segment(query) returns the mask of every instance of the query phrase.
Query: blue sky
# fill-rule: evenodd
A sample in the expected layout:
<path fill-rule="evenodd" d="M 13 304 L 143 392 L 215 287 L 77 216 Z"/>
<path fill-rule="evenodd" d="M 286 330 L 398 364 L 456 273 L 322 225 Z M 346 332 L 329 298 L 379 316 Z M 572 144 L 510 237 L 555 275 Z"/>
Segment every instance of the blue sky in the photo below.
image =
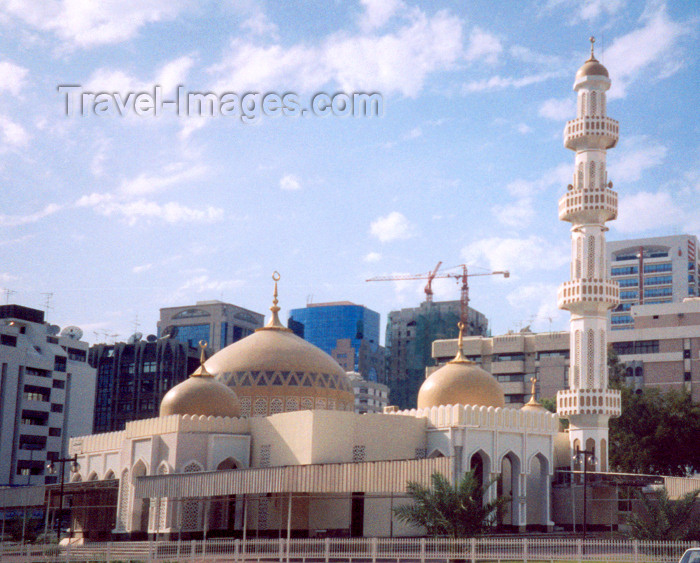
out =
<path fill-rule="evenodd" d="M 556 287 L 569 277 L 569 230 L 557 217 L 557 201 L 570 181 L 574 155 L 561 145 L 564 122 L 574 117 L 573 75 L 589 54 L 588 36 L 596 35 L 596 54 L 611 72 L 608 114 L 621 122 L 621 141 L 608 154 L 609 176 L 620 196 L 619 220 L 609 223 L 608 239 L 700 232 L 699 40 L 700 14 L 697 2 L 597 0 L 411 2 L 398 0 L 365 0 L 357 2 L 139 1 L 0 0 L 0 288 L 12 290 L 9 301 L 42 309 L 50 292 L 49 322 L 82 326 L 89 341 L 127 338 L 138 322 L 141 333 L 154 333 L 160 308 L 219 298 L 267 314 L 274 270 L 281 272 L 280 301 L 284 313 L 305 303 L 349 300 L 381 312 L 383 325 L 390 310 L 417 305 L 423 298 L 423 282 L 365 283 L 371 276 L 427 272 L 440 260 L 447 267 L 467 262 L 473 272 L 509 268 L 512 277 L 480 276 L 471 280 L 471 304 L 489 317 L 495 335 L 530 324 L 535 330 L 566 329 L 569 315 L 556 309 Z M 171 95 L 180 84 L 188 91 L 296 93 L 304 105 L 317 92 L 380 92 L 384 98 L 382 117 L 263 117 L 247 124 L 232 116 L 205 117 L 92 115 L 67 117 L 57 85 L 78 84 L 84 91 L 141 92 L 158 85 Z M 436 299 L 458 299 L 460 287 L 451 279 L 434 283 Z"/>

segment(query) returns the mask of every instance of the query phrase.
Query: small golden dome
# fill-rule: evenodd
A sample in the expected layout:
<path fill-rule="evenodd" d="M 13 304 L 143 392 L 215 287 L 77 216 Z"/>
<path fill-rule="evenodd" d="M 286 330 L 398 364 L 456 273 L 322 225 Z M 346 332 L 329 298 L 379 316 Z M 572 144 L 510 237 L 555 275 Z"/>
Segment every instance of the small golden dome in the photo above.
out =
<path fill-rule="evenodd" d="M 462 343 L 464 324 L 459 322 L 460 327 L 458 352 L 455 358 L 429 376 L 422 385 L 418 394 L 417 407 L 421 409 L 444 405 L 463 405 L 505 407 L 503 388 L 493 376 L 472 362 L 464 358 L 462 350 Z"/>
<path fill-rule="evenodd" d="M 546 408 L 541 405 L 535 398 L 536 394 L 536 384 L 537 380 L 535 376 L 530 379 L 532 385 L 531 390 L 531 398 L 520 410 L 528 412 L 548 412 Z"/>
<path fill-rule="evenodd" d="M 240 403 L 234 391 L 214 378 L 207 371 L 204 365 L 206 343 L 200 342 L 201 350 L 201 365 L 189 378 L 169 390 L 163 398 L 160 407 L 160 416 L 166 416 L 175 414 L 182 415 L 198 415 L 224 417 L 240 417 Z"/>
<path fill-rule="evenodd" d="M 604 76 L 609 78 L 609 73 L 605 66 L 603 65 L 594 57 L 593 46 L 595 40 L 592 36 L 590 39 L 591 43 L 591 53 L 590 57 L 579 69 L 576 74 L 576 78 L 577 80 L 586 76 Z"/>

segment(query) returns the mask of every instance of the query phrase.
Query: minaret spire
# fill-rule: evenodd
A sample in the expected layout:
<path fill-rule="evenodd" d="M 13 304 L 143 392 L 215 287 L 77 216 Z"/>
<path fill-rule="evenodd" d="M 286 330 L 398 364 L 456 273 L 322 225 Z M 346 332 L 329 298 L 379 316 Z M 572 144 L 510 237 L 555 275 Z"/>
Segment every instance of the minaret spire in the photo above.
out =
<path fill-rule="evenodd" d="M 611 84 L 607 69 L 594 58 L 594 40 L 591 36 L 591 56 L 577 72 L 574 87 L 578 96 L 577 117 L 567 123 L 564 133 L 564 146 L 576 152 L 573 181 L 559 201 L 559 219 L 571 223 L 571 279 L 560 286 L 558 293 L 558 306 L 571 312 L 570 331 L 571 364 L 567 389 L 557 394 L 557 413 L 570 421 L 569 437 L 572 449 L 589 450 L 593 447 L 597 454 L 596 470 L 607 471 L 609 418 L 620 415 L 620 391 L 608 389 L 607 348 L 607 312 L 619 302 L 619 285 L 610 279 L 605 257 L 605 223 L 617 217 L 617 195 L 607 178 L 606 151 L 616 145 L 619 135 L 619 123 L 608 117 L 606 111 L 606 93 Z"/>

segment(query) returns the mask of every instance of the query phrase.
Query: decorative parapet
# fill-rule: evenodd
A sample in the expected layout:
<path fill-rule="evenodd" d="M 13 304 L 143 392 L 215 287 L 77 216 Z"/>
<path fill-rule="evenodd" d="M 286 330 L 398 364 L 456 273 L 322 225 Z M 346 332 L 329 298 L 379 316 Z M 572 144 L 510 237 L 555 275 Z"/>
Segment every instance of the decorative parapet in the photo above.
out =
<path fill-rule="evenodd" d="M 559 418 L 557 414 L 546 411 L 536 412 L 508 408 L 464 405 L 443 405 L 436 407 L 399 411 L 391 414 L 421 418 L 427 418 L 432 426 L 436 428 L 446 428 L 456 426 L 464 426 L 477 428 L 496 429 L 503 431 L 518 431 L 527 430 L 545 433 L 556 433 L 559 429 Z"/>
<path fill-rule="evenodd" d="M 562 283 L 558 289 L 557 298 L 558 308 L 567 309 L 573 312 L 592 303 L 600 303 L 607 309 L 611 308 L 619 302 L 619 286 L 617 282 L 609 279 L 591 278 L 580 278 Z"/>
<path fill-rule="evenodd" d="M 557 411 L 561 417 L 565 417 L 582 414 L 598 414 L 616 417 L 620 415 L 621 411 L 621 404 L 620 391 L 613 389 L 568 389 L 557 392 Z"/>
<path fill-rule="evenodd" d="M 71 438 L 69 449 L 71 454 L 87 452 L 95 452 L 120 449 L 124 440 L 134 438 L 180 432 L 204 432 L 226 434 L 246 434 L 250 432 L 249 421 L 244 418 L 237 418 L 185 415 L 172 415 L 168 416 L 127 422 L 125 430 L 121 431 L 83 436 Z"/>
<path fill-rule="evenodd" d="M 588 190 L 584 190 L 580 188 L 569 189 L 559 200 L 558 205 L 559 220 L 575 223 L 582 223 L 593 219 L 603 223 L 617 218 L 618 195 L 615 191 L 609 188 Z"/>
<path fill-rule="evenodd" d="M 69 451 L 70 455 L 79 454 L 86 452 L 92 452 L 113 451 L 121 448 L 125 435 L 125 431 L 117 431 L 113 432 L 75 437 L 69 440 Z"/>
<path fill-rule="evenodd" d="M 583 145 L 591 145 L 603 149 L 613 148 L 616 144 L 619 138 L 619 124 L 617 120 L 607 117 L 603 117 L 583 116 L 567 122 L 564 132 L 564 146 L 572 150 L 577 150 Z"/>

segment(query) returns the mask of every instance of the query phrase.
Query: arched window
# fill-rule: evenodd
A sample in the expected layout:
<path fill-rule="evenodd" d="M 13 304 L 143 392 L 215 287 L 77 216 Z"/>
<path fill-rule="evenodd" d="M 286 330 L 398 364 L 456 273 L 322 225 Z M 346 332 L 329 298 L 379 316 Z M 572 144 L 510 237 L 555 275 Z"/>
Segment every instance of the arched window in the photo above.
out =
<path fill-rule="evenodd" d="M 597 94 L 595 91 L 591 93 L 591 115 L 595 116 L 597 113 Z"/>

